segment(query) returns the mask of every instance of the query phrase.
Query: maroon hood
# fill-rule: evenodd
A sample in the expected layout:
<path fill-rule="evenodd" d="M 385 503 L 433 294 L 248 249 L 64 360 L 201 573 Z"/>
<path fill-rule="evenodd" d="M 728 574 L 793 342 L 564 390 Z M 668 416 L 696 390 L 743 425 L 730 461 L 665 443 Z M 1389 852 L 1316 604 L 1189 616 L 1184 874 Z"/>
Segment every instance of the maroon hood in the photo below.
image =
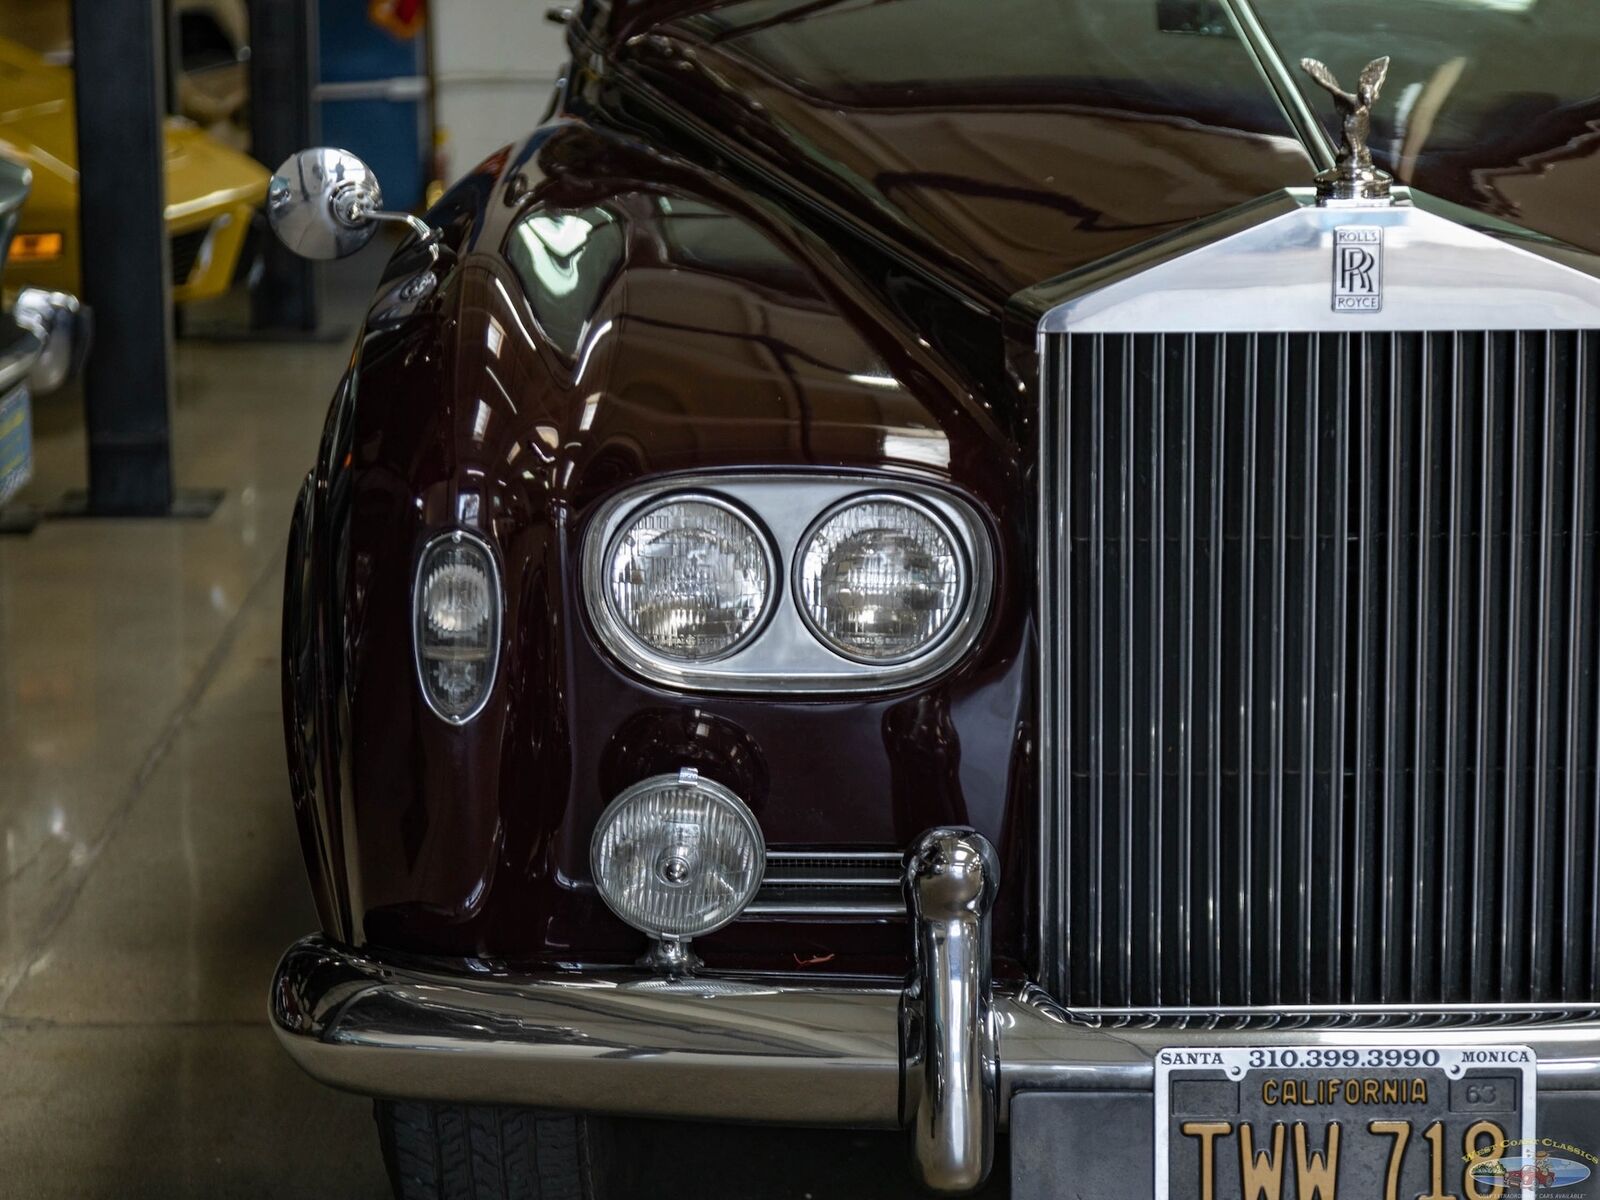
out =
<path fill-rule="evenodd" d="M 657 98 L 700 136 L 830 209 L 904 257 L 990 302 L 1281 187 L 1309 182 L 1315 169 L 1243 46 L 1231 32 L 1176 20 L 1159 24 L 1155 6 L 1073 4 L 1052 0 L 988 0 L 982 3 L 776 4 L 622 5 L 611 9 L 612 53 L 629 86 Z"/>
<path fill-rule="evenodd" d="M 1010 295 L 1280 187 L 1309 184 L 1325 147 L 1304 147 L 1252 57 L 1215 4 L 1200 0 L 1108 4 L 1077 0 L 880 0 L 876 3 L 802 0 L 590 0 L 575 29 L 576 42 L 609 57 L 634 91 L 659 103 L 720 153 L 754 164 L 778 185 L 823 205 L 907 259 L 986 301 Z M 1532 8 L 1384 0 L 1335 5 L 1259 0 L 1256 8 L 1289 79 L 1301 80 L 1297 59 L 1312 54 L 1352 77 L 1369 58 L 1388 53 L 1395 59 L 1374 122 L 1375 155 L 1402 182 L 1589 249 L 1600 249 L 1600 229 L 1587 199 L 1600 184 L 1600 97 L 1595 97 L 1600 31 L 1585 0 L 1544 0 Z M 1329 97 L 1303 79 L 1303 96 L 1332 132 L 1336 119 Z"/>

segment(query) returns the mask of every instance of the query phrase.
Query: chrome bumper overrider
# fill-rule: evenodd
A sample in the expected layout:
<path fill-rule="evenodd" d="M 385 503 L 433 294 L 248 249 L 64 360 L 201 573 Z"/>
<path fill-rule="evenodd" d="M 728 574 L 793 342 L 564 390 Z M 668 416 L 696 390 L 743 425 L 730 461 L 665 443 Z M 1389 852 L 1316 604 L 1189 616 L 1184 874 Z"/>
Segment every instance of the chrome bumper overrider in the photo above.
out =
<path fill-rule="evenodd" d="M 917 1176 L 933 1191 L 958 1194 L 981 1185 L 992 1162 L 994 1131 L 1006 1123 L 1010 1096 L 1023 1090 L 1152 1090 L 1154 1055 L 1162 1046 L 1291 1043 L 1450 1045 L 1515 1041 L 1536 1049 L 1541 1090 L 1600 1089 L 1600 1021 L 1492 1025 L 1275 1029 L 1105 1028 L 1079 1023 L 1032 990 L 996 990 L 989 977 L 988 917 L 998 879 L 991 847 L 968 829 L 945 829 L 925 834 L 908 857 L 907 890 L 916 929 L 916 971 L 907 988 L 818 987 L 709 976 L 669 980 L 644 971 L 564 972 L 509 978 L 369 956 L 312 936 L 291 948 L 277 970 L 271 1000 L 273 1025 L 288 1052 L 309 1074 L 331 1085 L 363 1094 L 601 1111 L 642 1116 L 910 1128 Z"/>

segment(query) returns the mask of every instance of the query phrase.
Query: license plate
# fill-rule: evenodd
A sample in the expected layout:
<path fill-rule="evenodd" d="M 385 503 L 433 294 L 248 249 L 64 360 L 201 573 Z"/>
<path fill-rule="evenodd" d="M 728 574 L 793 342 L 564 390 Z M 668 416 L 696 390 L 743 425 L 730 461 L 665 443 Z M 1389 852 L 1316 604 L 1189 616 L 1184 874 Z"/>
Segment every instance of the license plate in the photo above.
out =
<path fill-rule="evenodd" d="M 25 386 L 16 388 L 0 398 L 0 504 L 4 504 L 27 483 L 32 473 L 32 431 L 29 393 Z"/>
<path fill-rule="evenodd" d="M 1535 1129 L 1536 1057 L 1527 1046 L 1457 1048 L 1391 1045 L 1164 1049 L 1157 1054 L 1155 1084 L 1156 1200 L 1534 1200 L 1537 1179 Z"/>

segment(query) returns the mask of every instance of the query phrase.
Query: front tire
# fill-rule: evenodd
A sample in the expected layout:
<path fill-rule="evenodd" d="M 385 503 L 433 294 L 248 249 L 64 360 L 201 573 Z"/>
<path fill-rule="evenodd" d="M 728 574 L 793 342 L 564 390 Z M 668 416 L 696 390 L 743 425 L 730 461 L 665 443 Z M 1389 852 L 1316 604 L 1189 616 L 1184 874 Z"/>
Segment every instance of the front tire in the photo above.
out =
<path fill-rule="evenodd" d="M 396 1200 L 606 1200 L 607 1192 L 600 1177 L 608 1156 L 601 1144 L 609 1129 L 601 1118 L 509 1107 L 378 1100 L 373 1107 L 383 1154 Z"/>

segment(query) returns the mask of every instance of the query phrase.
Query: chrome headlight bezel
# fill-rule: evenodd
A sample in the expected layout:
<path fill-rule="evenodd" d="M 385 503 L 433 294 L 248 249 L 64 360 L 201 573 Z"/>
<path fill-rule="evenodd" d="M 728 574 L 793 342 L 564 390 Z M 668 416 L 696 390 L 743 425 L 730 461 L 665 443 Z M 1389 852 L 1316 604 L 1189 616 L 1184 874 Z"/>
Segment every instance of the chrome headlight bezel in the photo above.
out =
<path fill-rule="evenodd" d="M 887 691 L 920 684 L 949 670 L 967 654 L 982 632 L 992 601 L 995 553 L 992 529 L 973 503 L 950 488 L 882 472 L 819 474 L 764 472 L 665 478 L 629 488 L 603 501 L 584 525 L 581 554 L 585 611 L 597 643 L 627 670 L 650 682 L 681 691 L 733 694 L 846 695 Z M 620 631 L 606 609 L 605 584 L 609 551 L 620 530 L 656 501 L 690 495 L 716 497 L 747 513 L 765 533 L 776 558 L 770 611 L 752 636 L 715 662 L 683 662 L 653 654 Z M 801 613 L 794 585 L 794 570 L 802 543 L 825 515 L 871 496 L 905 503 L 932 516 L 952 538 L 965 572 L 957 613 L 941 638 L 894 662 L 852 659 L 832 648 L 816 635 Z"/>
<path fill-rule="evenodd" d="M 413 571 L 409 607 L 414 674 L 419 692 L 428 708 L 439 719 L 453 726 L 464 726 L 476 719 L 486 708 L 495 688 L 502 650 L 505 600 L 498 557 L 489 542 L 479 534 L 466 529 L 448 529 L 429 538 L 420 546 Z M 490 604 L 489 656 L 481 695 L 475 705 L 463 714 L 453 714 L 440 708 L 425 677 L 420 626 L 425 572 L 435 550 L 444 545 L 469 544 L 484 556 L 488 566 L 488 597 Z"/>
<path fill-rule="evenodd" d="M 601 545 L 597 563 L 585 563 L 585 582 L 591 616 L 602 629 L 603 636 L 609 645 L 626 645 L 635 664 L 670 663 L 686 667 L 715 665 L 737 654 L 759 636 L 772 615 L 784 582 L 770 534 L 758 518 L 727 498 L 702 490 L 684 489 L 655 496 L 628 511 Z M 761 551 L 767 579 L 767 590 L 755 620 L 730 646 L 700 659 L 670 654 L 639 637 L 617 610 L 610 583 L 612 563 L 626 533 L 644 519 L 673 504 L 704 504 L 727 513 L 744 526 Z"/>

